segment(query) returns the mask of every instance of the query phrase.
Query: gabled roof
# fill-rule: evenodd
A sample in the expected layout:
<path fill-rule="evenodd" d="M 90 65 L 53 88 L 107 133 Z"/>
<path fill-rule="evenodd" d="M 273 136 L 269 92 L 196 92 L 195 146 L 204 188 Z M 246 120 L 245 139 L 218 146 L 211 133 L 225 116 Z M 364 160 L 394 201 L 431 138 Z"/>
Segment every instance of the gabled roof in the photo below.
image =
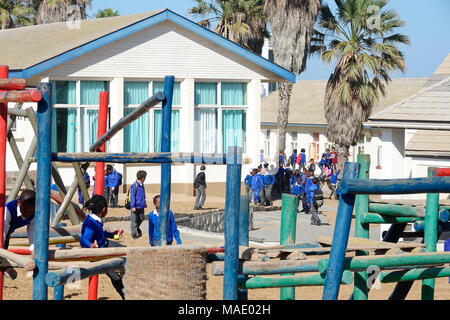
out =
<path fill-rule="evenodd" d="M 10 66 L 10 77 L 21 78 L 28 78 L 113 42 L 150 27 L 163 21 L 170 21 L 191 31 L 277 75 L 295 84 L 296 75 L 276 64 L 203 27 L 192 21 L 167 9 L 163 10 L 115 17 L 85 20 L 78 21 L 71 23 L 62 22 L 30 26 L 5 30 L 0 31 L 0 64 Z"/>
<path fill-rule="evenodd" d="M 327 126 L 327 122 L 324 112 L 324 105 L 325 91 L 327 80 L 300 80 L 294 86 L 291 96 L 288 126 L 296 125 Z M 406 78 L 404 79 L 394 79 L 386 86 L 386 96 L 380 98 L 373 111 L 375 113 L 411 95 L 420 90 L 427 80 L 426 78 Z M 269 125 L 277 123 L 278 97 L 278 90 L 262 99 L 261 108 L 261 123 Z"/>
<path fill-rule="evenodd" d="M 435 124 L 444 124 L 448 125 L 450 122 L 450 55 L 448 55 L 441 64 L 427 81 L 422 89 L 416 93 L 375 114 L 369 118 L 369 125 L 373 125 L 377 123 L 384 123 L 387 125 L 394 125 L 394 123 L 400 127 L 405 126 L 413 128 L 415 123 L 417 128 Z"/>

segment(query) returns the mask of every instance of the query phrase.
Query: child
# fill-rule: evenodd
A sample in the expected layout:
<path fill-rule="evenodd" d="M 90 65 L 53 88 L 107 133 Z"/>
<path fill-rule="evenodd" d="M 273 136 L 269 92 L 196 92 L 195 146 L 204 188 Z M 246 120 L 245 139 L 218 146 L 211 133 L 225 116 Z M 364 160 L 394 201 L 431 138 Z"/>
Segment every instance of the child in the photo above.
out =
<path fill-rule="evenodd" d="M 146 179 L 147 173 L 143 170 L 139 170 L 136 175 L 136 181 L 130 188 L 130 193 L 131 223 L 131 234 L 133 239 L 137 239 L 142 236 L 142 232 L 140 226 L 145 218 L 145 208 L 147 208 L 146 197 L 144 185 Z"/>
<path fill-rule="evenodd" d="M 289 187 L 291 191 L 293 185 L 296 183 L 297 179 L 297 177 L 300 177 L 300 173 L 298 169 L 296 169 L 290 180 L 290 182 Z"/>
<path fill-rule="evenodd" d="M 83 179 L 87 190 L 90 186 L 90 177 L 87 171 L 83 174 Z M 79 204 L 84 205 L 84 199 L 83 194 L 80 187 L 78 185 L 78 194 Z"/>
<path fill-rule="evenodd" d="M 251 189 L 253 193 L 253 198 L 255 206 L 256 205 L 260 203 L 261 203 L 261 199 L 260 195 L 261 191 L 264 187 L 262 176 L 259 174 L 257 169 L 253 169 L 251 185 Z"/>
<path fill-rule="evenodd" d="M 276 174 L 276 178 L 277 186 L 279 193 L 281 194 L 284 188 L 284 186 L 285 178 L 284 180 L 286 170 L 284 167 L 282 162 L 279 162 L 279 166 L 278 170 Z"/>
<path fill-rule="evenodd" d="M 303 192 L 303 187 L 301 182 L 301 178 L 299 175 L 296 179 L 296 182 L 292 185 L 291 190 L 291 194 L 297 195 L 299 201 L 298 204 L 300 204 Z"/>
<path fill-rule="evenodd" d="M 290 158 L 290 163 L 292 166 L 292 168 L 295 172 L 295 167 L 297 163 L 297 149 L 294 149 L 292 154 Z"/>
<path fill-rule="evenodd" d="M 108 189 L 108 198 L 109 205 L 113 208 L 117 208 L 118 206 L 118 195 L 120 183 L 121 178 L 119 173 L 111 166 L 113 165 L 107 165 L 107 185 L 106 185 Z"/>
<path fill-rule="evenodd" d="M 194 210 L 198 210 L 203 209 L 202 206 L 203 206 L 206 199 L 206 183 L 205 172 L 206 168 L 203 164 L 200 168 L 200 171 L 195 179 L 194 183 L 194 187 L 197 191 L 196 194 L 196 198 L 194 208 Z"/>
<path fill-rule="evenodd" d="M 330 153 L 331 163 L 332 167 L 335 171 L 337 170 L 338 160 L 338 155 L 335 147 L 332 147 L 332 151 Z"/>
<path fill-rule="evenodd" d="M 325 171 L 325 167 L 328 167 L 327 163 L 328 159 L 327 158 L 327 154 L 325 153 L 321 155 L 323 156 L 322 157 L 318 164 L 319 168 L 321 171 L 320 176 L 319 174 L 319 179 L 323 181 L 324 180 L 326 176 Z"/>
<path fill-rule="evenodd" d="M 87 217 L 83 223 L 81 229 L 80 244 L 82 248 L 103 248 L 108 246 L 108 242 L 107 238 L 113 238 L 119 231 L 117 230 L 113 232 L 108 232 L 103 229 L 103 219 L 107 214 L 107 200 L 102 196 L 98 195 L 94 195 L 91 199 L 87 201 L 82 208 L 91 212 Z M 126 300 L 122 289 L 124 288 L 120 274 L 113 272 L 107 273 L 107 274 L 117 292 L 119 293 L 123 300 Z"/>
<path fill-rule="evenodd" d="M 309 206 L 311 210 L 311 225 L 315 225 L 320 226 L 321 222 L 320 219 L 318 215 L 318 209 L 320 205 L 319 205 L 315 196 L 315 190 L 321 189 L 320 188 L 318 184 L 319 183 L 319 179 L 315 177 L 312 179 L 312 183 L 308 186 L 306 190 L 307 194 L 307 201 Z"/>
<path fill-rule="evenodd" d="M 264 192 L 264 201 L 265 205 L 269 205 L 272 206 L 273 204 L 271 193 L 272 193 L 273 186 L 275 182 L 275 177 L 266 171 L 265 175 L 263 176 Z"/>
<path fill-rule="evenodd" d="M 312 181 L 314 177 L 313 173 L 310 171 L 308 171 L 304 187 L 303 202 L 303 210 L 301 210 L 305 212 L 305 214 L 309 214 L 310 212 L 311 207 L 309 202 L 308 200 L 309 198 L 308 191 L 312 183 Z"/>
<path fill-rule="evenodd" d="M 313 158 L 311 158 L 309 162 L 308 169 L 308 171 L 312 173 L 313 176 L 315 171 L 316 166 L 315 168 L 315 162 Z"/>
<path fill-rule="evenodd" d="M 339 172 L 340 174 L 340 168 L 336 173 L 334 168 L 332 168 L 331 171 L 330 181 L 331 187 L 331 193 L 329 197 L 330 200 L 335 192 L 337 187 L 337 183 Z M 335 197 L 337 200 L 336 194 Z"/>
<path fill-rule="evenodd" d="M 246 189 L 246 194 L 249 198 L 249 202 L 251 202 L 252 198 L 250 191 L 251 188 L 252 172 L 251 170 L 247 176 L 246 176 L 244 180 L 244 184 Z"/>
<path fill-rule="evenodd" d="M 306 165 L 306 158 L 305 149 L 303 148 L 302 147 L 300 155 L 297 158 L 296 162 L 299 166 L 299 168 L 304 169 Z"/>
<path fill-rule="evenodd" d="M 4 250 L 8 248 L 11 235 L 16 229 L 27 226 L 27 235 L 29 242 L 31 252 L 34 248 L 34 226 L 35 204 L 35 191 L 31 190 L 24 190 L 20 195 L 19 199 L 11 201 L 5 204 L 5 210 L 3 226 L 3 237 L 4 241 L 3 246 Z"/>
<path fill-rule="evenodd" d="M 153 198 L 153 201 L 155 208 L 149 215 L 148 219 L 149 221 L 149 245 L 153 246 L 157 245 L 158 226 L 159 212 L 160 199 L 160 195 L 158 195 Z M 174 217 L 173 213 L 170 209 L 168 212 L 168 220 L 167 233 L 166 244 L 171 246 L 174 237 L 177 243 L 178 244 L 182 244 L 179 231 L 177 228 Z"/>

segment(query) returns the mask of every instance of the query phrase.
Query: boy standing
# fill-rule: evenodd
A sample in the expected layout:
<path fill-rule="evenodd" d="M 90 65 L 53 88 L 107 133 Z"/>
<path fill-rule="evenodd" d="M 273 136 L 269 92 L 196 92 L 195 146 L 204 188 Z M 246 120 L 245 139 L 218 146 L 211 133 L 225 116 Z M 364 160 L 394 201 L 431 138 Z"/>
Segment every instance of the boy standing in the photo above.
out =
<path fill-rule="evenodd" d="M 340 168 L 336 173 L 334 167 L 333 169 L 331 169 L 330 183 L 331 185 L 331 193 L 329 197 L 330 200 L 335 192 L 337 187 L 337 183 L 339 172 L 340 174 Z M 337 195 L 335 195 L 335 198 L 337 198 Z"/>
<path fill-rule="evenodd" d="M 250 193 L 251 188 L 251 184 L 253 173 L 252 175 L 252 171 L 250 171 L 247 175 L 244 180 L 244 184 L 246 189 L 246 195 L 248 196 L 249 200 L 250 203 L 252 199 L 251 191 Z"/>
<path fill-rule="evenodd" d="M 331 159 L 331 163 L 332 167 L 334 170 L 335 171 L 337 170 L 338 160 L 338 153 L 337 155 L 336 148 L 334 147 L 332 147 L 332 150 L 330 154 Z"/>
<path fill-rule="evenodd" d="M 306 191 L 308 195 L 308 204 L 311 210 L 311 225 L 315 225 L 320 226 L 321 222 L 318 213 L 319 204 L 318 201 L 322 200 L 323 202 L 323 199 L 317 199 L 316 195 L 320 189 L 319 184 L 318 186 L 319 180 L 319 179 L 315 177 L 312 179 L 312 183 L 308 186 Z"/>
<path fill-rule="evenodd" d="M 299 176 L 296 177 L 296 182 L 292 185 L 291 190 L 291 194 L 296 195 L 298 198 L 298 204 L 300 204 L 302 197 L 303 191 L 303 187 L 301 181 L 301 177 Z"/>
<path fill-rule="evenodd" d="M 306 158 L 305 149 L 303 148 L 302 147 L 301 152 L 298 156 L 296 162 L 299 166 L 299 169 L 304 169 L 306 165 Z"/>
<path fill-rule="evenodd" d="M 107 176 L 108 198 L 110 207 L 117 208 L 118 204 L 118 195 L 121 177 L 120 173 L 117 172 L 112 166 L 113 165 L 107 165 Z"/>
<path fill-rule="evenodd" d="M 255 205 L 261 203 L 261 199 L 260 195 L 261 191 L 264 187 L 262 179 L 262 176 L 259 174 L 257 169 L 253 169 L 251 187 L 251 189 L 253 193 L 253 197 L 254 203 Z"/>
<path fill-rule="evenodd" d="M 157 229 L 158 225 L 159 213 L 160 195 L 158 195 L 153 198 L 153 201 L 155 208 L 149 215 L 149 245 L 153 246 L 157 245 L 157 239 L 158 231 Z M 171 245 L 173 241 L 174 237 L 177 243 L 178 244 L 182 244 L 179 231 L 176 225 L 174 216 L 172 211 L 170 209 L 168 212 L 168 220 L 166 244 Z"/>
<path fill-rule="evenodd" d="M 264 190 L 263 194 L 264 194 L 263 202 L 267 205 L 268 205 L 272 206 L 273 204 L 271 193 L 272 193 L 273 186 L 275 182 L 275 177 L 266 171 L 265 175 L 263 177 Z"/>
<path fill-rule="evenodd" d="M 200 171 L 194 181 L 194 187 L 196 190 L 196 198 L 194 208 L 194 210 L 198 210 L 203 209 L 202 206 L 203 206 L 206 199 L 206 181 L 205 172 L 206 168 L 203 164 L 200 168 Z"/>
<path fill-rule="evenodd" d="M 138 171 L 136 176 L 137 180 L 130 188 L 130 193 L 131 221 L 131 234 L 133 239 L 136 239 L 142 236 L 142 232 L 140 226 L 145 218 L 145 213 L 144 211 L 147 206 L 146 199 L 144 184 L 147 175 L 146 171 L 142 170 Z"/>

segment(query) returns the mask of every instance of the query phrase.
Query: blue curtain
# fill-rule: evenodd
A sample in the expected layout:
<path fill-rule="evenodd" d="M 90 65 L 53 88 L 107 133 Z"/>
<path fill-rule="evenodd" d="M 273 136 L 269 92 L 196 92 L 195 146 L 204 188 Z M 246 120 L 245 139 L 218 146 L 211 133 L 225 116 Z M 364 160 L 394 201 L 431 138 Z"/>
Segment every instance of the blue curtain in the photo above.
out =
<path fill-rule="evenodd" d="M 69 108 L 68 110 L 67 121 L 67 137 L 66 152 L 76 152 L 77 146 L 77 109 L 73 108 Z"/>
<path fill-rule="evenodd" d="M 223 110 L 222 115 L 222 126 L 223 148 L 223 153 L 227 153 L 228 146 L 235 146 L 243 148 L 243 152 L 245 152 L 245 131 L 246 127 L 245 125 L 246 119 L 244 110 Z"/>
<path fill-rule="evenodd" d="M 179 139 L 180 135 L 179 128 L 179 123 L 180 119 L 179 114 L 179 110 L 172 110 L 171 119 L 171 152 L 179 152 Z M 162 110 L 155 110 L 154 115 L 154 152 L 160 152 L 161 148 L 162 124 Z"/>
<path fill-rule="evenodd" d="M 181 104 L 180 95 L 180 82 L 176 82 L 174 83 L 173 96 L 172 105 L 179 105 Z M 164 82 L 158 81 L 154 81 L 153 84 L 153 95 L 158 92 L 164 92 Z"/>
<path fill-rule="evenodd" d="M 217 103 L 217 83 L 201 82 L 196 82 L 195 85 L 195 105 L 216 105 Z"/>
<path fill-rule="evenodd" d="M 134 152 L 149 153 L 149 116 L 148 112 L 124 128 L 124 152 Z M 128 108 L 124 110 L 124 117 L 130 113 L 136 109 L 134 108 Z"/>
<path fill-rule="evenodd" d="M 109 91 L 109 82 L 105 81 L 81 81 L 81 105 L 99 105 L 99 93 L 102 91 Z"/>
<path fill-rule="evenodd" d="M 87 131 L 86 129 L 87 135 L 87 146 L 85 146 L 85 151 L 88 151 L 90 146 L 96 142 L 97 141 L 98 129 L 98 110 L 94 109 L 88 109 L 87 111 L 86 109 L 86 114 L 87 120 L 86 118 Z"/>
<path fill-rule="evenodd" d="M 216 153 L 217 149 L 217 108 L 195 108 L 194 138 L 195 138 L 194 152 L 199 153 Z"/>
<path fill-rule="evenodd" d="M 247 84 L 240 82 L 221 82 L 221 104 L 230 106 L 232 105 L 236 106 L 247 105 L 247 91 L 246 93 Z"/>
<path fill-rule="evenodd" d="M 124 104 L 125 106 L 130 105 L 139 105 L 141 104 L 149 98 L 149 83 L 147 82 L 125 82 L 124 85 Z"/>

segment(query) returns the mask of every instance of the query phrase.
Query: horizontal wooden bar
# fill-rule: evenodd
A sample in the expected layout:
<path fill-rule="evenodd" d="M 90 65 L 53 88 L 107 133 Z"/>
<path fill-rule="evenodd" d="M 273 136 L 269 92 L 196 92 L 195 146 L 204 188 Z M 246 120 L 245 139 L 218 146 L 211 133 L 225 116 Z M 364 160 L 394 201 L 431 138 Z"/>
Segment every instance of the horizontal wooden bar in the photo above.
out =
<path fill-rule="evenodd" d="M 72 281 L 77 281 L 85 279 L 95 275 L 104 274 L 109 272 L 118 271 L 123 271 L 126 262 L 126 258 L 114 258 L 112 259 L 91 263 L 85 267 L 81 268 L 75 267 L 70 267 L 55 271 L 47 273 L 45 279 L 46 285 L 53 287 L 66 284 L 69 280 Z"/>
<path fill-rule="evenodd" d="M 364 224 L 372 223 L 373 224 L 378 224 L 387 223 L 392 224 L 411 223 L 419 220 L 423 220 L 425 218 L 413 217 L 399 217 L 382 215 L 377 213 L 363 213 L 362 212 L 360 221 Z"/>
<path fill-rule="evenodd" d="M 371 266 L 377 266 L 382 269 L 386 267 L 399 267 L 411 265 L 415 265 L 419 266 L 424 265 L 438 265 L 448 263 L 450 263 L 450 252 L 429 252 L 431 253 L 409 254 L 403 254 L 384 256 L 361 256 L 345 258 L 343 268 L 346 270 L 358 271 L 365 270 Z M 328 269 L 329 259 L 321 259 L 318 263 L 319 272 L 324 272 Z"/>
<path fill-rule="evenodd" d="M 6 79 L 0 79 L 0 90 L 21 90 L 25 89 L 26 85 L 26 81 L 25 79 L 15 78 L 8 78 Z"/>
<path fill-rule="evenodd" d="M 42 97 L 42 94 L 40 90 L 34 89 L 29 89 L 31 90 L 15 91 L 8 91 L 0 92 L 0 103 L 15 102 L 21 103 L 28 102 L 37 102 L 41 101 Z"/>
<path fill-rule="evenodd" d="M 425 218 L 425 212 L 424 207 L 419 207 L 419 208 L 409 205 L 381 204 L 383 203 L 369 203 L 369 211 L 375 213 L 386 215 L 400 216 L 411 217 L 416 217 Z"/>
<path fill-rule="evenodd" d="M 18 116 L 27 118 L 28 116 L 28 112 L 25 110 L 23 110 L 15 108 L 8 108 L 8 114 L 14 116 Z"/>
<path fill-rule="evenodd" d="M 450 222 L 439 222 L 437 228 L 439 232 L 445 232 L 450 231 Z M 424 232 L 425 230 L 425 221 L 418 221 L 414 223 L 414 230 L 418 232 Z"/>
<path fill-rule="evenodd" d="M 285 287 L 310 286 L 323 286 L 325 282 L 325 274 L 315 274 L 313 275 L 299 275 L 278 277 L 274 278 L 264 277 L 253 277 L 245 281 L 245 283 L 242 279 L 238 286 L 242 289 L 253 289 L 264 288 Z M 341 284 L 351 284 L 353 281 L 353 276 L 351 271 L 345 270 L 342 277 Z"/>
<path fill-rule="evenodd" d="M 164 100 L 165 96 L 163 92 L 158 92 L 153 96 L 151 97 L 143 103 L 132 112 L 127 115 L 116 123 L 91 146 L 90 145 L 89 151 L 92 152 L 98 151 L 99 148 L 109 140 L 118 132 L 126 126 L 134 121 L 147 112 L 151 108 L 155 106 Z"/>
<path fill-rule="evenodd" d="M 227 164 L 226 154 L 206 154 L 184 153 L 130 153 L 132 152 L 124 153 L 108 153 L 86 152 L 80 153 L 52 153 L 52 161 L 61 162 L 90 162 L 125 163 L 181 163 L 204 164 Z"/>
<path fill-rule="evenodd" d="M 248 275 L 269 275 L 285 273 L 312 272 L 318 272 L 318 259 L 308 259 L 306 260 L 270 260 L 265 262 L 253 261 L 246 261 L 240 262 L 238 272 L 239 274 Z M 224 261 L 214 261 L 212 264 L 212 275 L 220 276 L 224 274 Z"/>
<path fill-rule="evenodd" d="M 342 179 L 340 185 L 341 194 L 405 194 L 428 193 L 450 193 L 450 177 L 428 177 L 424 178 L 394 179 Z"/>
<path fill-rule="evenodd" d="M 78 235 L 69 235 L 71 236 L 51 237 L 49 239 L 49 245 L 63 244 L 72 243 L 80 241 L 80 236 Z M 26 246 L 30 245 L 28 240 L 24 240 L 22 241 L 11 241 L 10 245 L 17 246 Z"/>
<path fill-rule="evenodd" d="M 71 236 L 75 236 L 80 234 L 81 232 L 81 224 L 79 225 L 63 227 L 50 227 L 49 233 L 49 237 L 54 238 L 52 237 Z M 11 234 L 11 238 L 27 238 L 27 234 L 26 227 L 23 227 L 16 230 Z"/>
<path fill-rule="evenodd" d="M 379 279 L 381 283 L 385 283 L 400 282 L 421 280 L 433 278 L 445 277 L 450 276 L 450 267 L 438 267 L 434 268 L 419 268 L 408 270 L 402 270 L 383 272 L 380 273 L 380 278 Z"/>

